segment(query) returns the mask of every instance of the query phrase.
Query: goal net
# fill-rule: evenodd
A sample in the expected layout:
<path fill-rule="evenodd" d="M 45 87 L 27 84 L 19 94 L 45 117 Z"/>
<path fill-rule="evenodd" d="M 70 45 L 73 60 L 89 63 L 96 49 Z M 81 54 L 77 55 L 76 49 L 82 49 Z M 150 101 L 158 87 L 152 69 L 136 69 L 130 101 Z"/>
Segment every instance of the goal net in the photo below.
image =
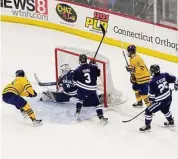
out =
<path fill-rule="evenodd" d="M 99 54 L 98 53 L 95 60 L 97 64 L 101 71 L 101 74 L 97 81 L 97 91 L 105 93 L 104 94 L 104 105 L 105 107 L 122 104 L 122 103 L 126 102 L 126 99 L 121 92 L 115 89 L 113 83 L 112 79 L 110 66 L 109 59 L 103 55 Z M 56 82 L 61 73 L 60 70 L 60 66 L 64 64 L 70 64 L 68 65 L 72 68 L 70 69 L 76 69 L 79 65 L 79 55 L 82 54 L 86 54 L 88 59 L 88 63 L 94 57 L 95 53 L 96 52 L 91 52 L 86 50 L 68 47 L 58 47 L 60 48 L 55 48 L 55 64 L 56 78 Z"/>

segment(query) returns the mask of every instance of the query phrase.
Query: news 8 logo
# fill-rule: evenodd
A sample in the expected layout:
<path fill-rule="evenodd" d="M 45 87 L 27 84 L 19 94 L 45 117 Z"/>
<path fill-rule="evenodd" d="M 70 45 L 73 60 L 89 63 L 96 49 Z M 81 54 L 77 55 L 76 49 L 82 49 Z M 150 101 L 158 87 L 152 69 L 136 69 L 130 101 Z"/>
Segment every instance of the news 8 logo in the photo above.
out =
<path fill-rule="evenodd" d="M 45 14 L 47 15 L 48 13 L 48 0 L 35 0 L 35 7 L 36 13 Z"/>

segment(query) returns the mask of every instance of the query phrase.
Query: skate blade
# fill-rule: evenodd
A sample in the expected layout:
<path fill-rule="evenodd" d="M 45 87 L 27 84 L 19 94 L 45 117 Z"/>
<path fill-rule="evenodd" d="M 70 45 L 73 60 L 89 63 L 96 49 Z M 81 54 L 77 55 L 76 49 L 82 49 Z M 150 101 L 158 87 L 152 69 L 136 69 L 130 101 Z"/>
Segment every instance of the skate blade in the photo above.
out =
<path fill-rule="evenodd" d="M 139 129 L 140 134 L 141 133 L 144 133 L 151 132 L 151 130 L 140 131 Z"/>
<path fill-rule="evenodd" d="M 145 106 L 133 106 L 133 108 L 143 108 Z"/>
<path fill-rule="evenodd" d="M 79 113 L 76 113 L 75 115 L 76 121 L 81 121 L 80 118 Z"/>
<path fill-rule="evenodd" d="M 164 125 L 165 128 L 175 128 L 177 126 L 175 125 Z"/>
<path fill-rule="evenodd" d="M 104 126 L 108 124 L 108 121 L 104 121 L 106 122 L 101 122 L 101 125 Z"/>
<path fill-rule="evenodd" d="M 109 123 L 107 122 L 103 124 L 101 125 L 104 126 L 105 126 Z"/>
<path fill-rule="evenodd" d="M 35 127 L 38 127 L 44 124 L 41 122 L 40 123 L 36 123 L 32 125 Z"/>

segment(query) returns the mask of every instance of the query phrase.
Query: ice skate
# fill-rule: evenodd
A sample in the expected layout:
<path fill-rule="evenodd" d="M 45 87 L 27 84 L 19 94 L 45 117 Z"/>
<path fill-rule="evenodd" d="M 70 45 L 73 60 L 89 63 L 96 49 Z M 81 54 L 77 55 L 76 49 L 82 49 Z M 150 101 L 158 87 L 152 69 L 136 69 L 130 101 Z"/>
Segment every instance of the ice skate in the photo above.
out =
<path fill-rule="evenodd" d="M 172 120 L 168 122 L 164 122 L 164 126 L 169 127 L 175 127 L 175 123 L 173 118 Z"/>
<path fill-rule="evenodd" d="M 102 117 L 100 120 L 101 125 L 105 126 L 108 122 L 108 118 L 106 118 Z"/>
<path fill-rule="evenodd" d="M 142 101 L 139 101 L 135 102 L 132 106 L 136 108 L 142 108 L 143 106 L 143 102 Z"/>
<path fill-rule="evenodd" d="M 76 110 L 75 116 L 76 120 L 80 120 L 80 110 Z"/>
<path fill-rule="evenodd" d="M 33 125 L 37 127 L 37 126 L 41 126 L 43 124 L 41 119 L 37 120 L 38 119 L 34 119 L 33 121 L 32 119 Z"/>
<path fill-rule="evenodd" d="M 149 125 L 144 125 L 143 127 L 139 128 L 139 131 L 142 132 L 150 132 L 151 130 L 151 126 Z"/>

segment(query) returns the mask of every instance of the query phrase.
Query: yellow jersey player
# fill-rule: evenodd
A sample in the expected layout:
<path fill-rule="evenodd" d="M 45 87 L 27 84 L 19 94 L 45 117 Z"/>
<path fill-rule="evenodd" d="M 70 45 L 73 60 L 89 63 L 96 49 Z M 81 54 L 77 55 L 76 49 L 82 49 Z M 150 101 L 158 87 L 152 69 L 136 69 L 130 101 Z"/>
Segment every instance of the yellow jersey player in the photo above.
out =
<path fill-rule="evenodd" d="M 133 104 L 134 107 L 138 107 L 143 106 L 143 102 L 141 101 L 144 101 L 145 105 L 148 106 L 150 105 L 148 94 L 148 90 L 150 78 L 150 74 L 148 69 L 146 65 L 142 59 L 137 53 L 136 55 L 136 47 L 133 45 L 131 45 L 127 47 L 127 54 L 130 59 L 130 65 L 128 66 L 126 66 L 127 71 L 131 73 L 131 81 L 133 90 L 134 90 L 137 101 L 137 102 Z"/>
<path fill-rule="evenodd" d="M 28 116 L 32 121 L 35 126 L 38 126 L 42 124 L 42 120 L 37 120 L 33 111 L 29 104 L 27 102 L 22 96 L 29 97 L 36 97 L 37 95 L 37 93 L 33 90 L 32 86 L 25 76 L 25 72 L 22 70 L 17 70 L 16 73 L 16 78 L 9 84 L 5 87 L 2 94 L 2 98 L 5 103 L 11 104 L 15 106 L 15 107 L 21 111 L 22 115 L 27 116 L 28 114 Z"/>

